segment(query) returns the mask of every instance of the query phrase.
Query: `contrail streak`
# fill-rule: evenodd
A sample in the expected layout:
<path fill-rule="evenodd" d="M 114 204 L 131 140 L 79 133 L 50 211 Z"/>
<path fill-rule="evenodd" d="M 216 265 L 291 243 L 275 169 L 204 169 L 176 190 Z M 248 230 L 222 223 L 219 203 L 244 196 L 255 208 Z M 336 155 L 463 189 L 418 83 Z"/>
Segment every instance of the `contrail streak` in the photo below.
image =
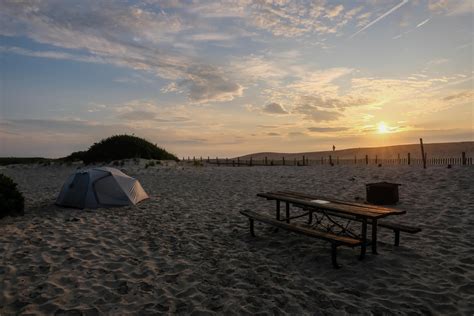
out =
<path fill-rule="evenodd" d="M 407 3 L 408 3 L 408 0 L 403 0 L 403 1 L 380 16 L 371 22 L 355 33 L 351 36 L 349 37 L 352 38 L 354 37 L 363 31 L 370 27 L 376 23 L 401 7 Z"/>
<path fill-rule="evenodd" d="M 430 18 L 427 19 L 417 25 L 416 28 L 418 28 L 422 26 L 427 23 L 430 19 Z"/>

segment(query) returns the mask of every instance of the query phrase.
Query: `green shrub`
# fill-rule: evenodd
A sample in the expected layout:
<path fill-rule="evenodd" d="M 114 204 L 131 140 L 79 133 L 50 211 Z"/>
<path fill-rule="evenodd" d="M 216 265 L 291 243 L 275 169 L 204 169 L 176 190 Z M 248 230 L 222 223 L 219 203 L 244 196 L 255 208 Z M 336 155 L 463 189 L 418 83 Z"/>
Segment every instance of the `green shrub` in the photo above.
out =
<path fill-rule="evenodd" d="M 87 164 L 102 162 L 109 163 L 115 160 L 120 160 L 133 158 L 135 163 L 139 163 L 139 158 L 147 159 L 166 160 L 173 160 L 178 161 L 178 158 L 174 155 L 159 147 L 141 138 L 128 135 L 117 135 L 102 140 L 98 143 L 93 144 L 82 156 L 82 160 Z"/>
<path fill-rule="evenodd" d="M 24 215 L 24 199 L 23 195 L 19 192 L 17 188 L 17 184 L 13 182 L 13 180 L 6 176 L 0 173 L 0 218 L 7 216 L 17 216 Z"/>

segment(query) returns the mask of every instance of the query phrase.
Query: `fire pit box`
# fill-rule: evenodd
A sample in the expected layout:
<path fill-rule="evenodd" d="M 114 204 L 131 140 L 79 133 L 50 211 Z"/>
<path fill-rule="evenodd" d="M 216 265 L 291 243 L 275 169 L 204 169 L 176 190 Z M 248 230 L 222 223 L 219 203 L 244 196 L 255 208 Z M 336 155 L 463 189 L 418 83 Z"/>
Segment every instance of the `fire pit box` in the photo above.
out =
<path fill-rule="evenodd" d="M 396 204 L 399 200 L 399 193 L 398 188 L 401 184 L 385 182 L 374 183 L 366 184 L 366 200 L 370 203 L 374 204 L 385 205 Z"/>

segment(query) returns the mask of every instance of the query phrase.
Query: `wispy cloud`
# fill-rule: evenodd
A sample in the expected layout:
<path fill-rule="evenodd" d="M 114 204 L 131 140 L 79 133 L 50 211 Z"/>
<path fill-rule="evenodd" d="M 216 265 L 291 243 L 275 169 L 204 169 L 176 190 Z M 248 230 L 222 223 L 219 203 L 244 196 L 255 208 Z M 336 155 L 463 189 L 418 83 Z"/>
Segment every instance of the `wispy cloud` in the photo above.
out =
<path fill-rule="evenodd" d="M 330 132 L 338 132 L 350 130 L 346 127 L 310 127 L 307 129 L 311 132 L 325 133 Z"/>
<path fill-rule="evenodd" d="M 443 13 L 450 16 L 454 16 L 470 14 L 474 13 L 474 8 L 472 0 L 429 0 L 428 8 L 432 11 L 436 13 Z"/>
<path fill-rule="evenodd" d="M 350 38 L 354 38 L 356 36 L 360 33 L 367 29 L 392 13 L 397 10 L 404 5 L 408 3 L 408 0 L 403 0 L 403 1 L 392 8 L 377 18 L 366 25 L 361 29 L 355 33 L 350 36 Z"/>

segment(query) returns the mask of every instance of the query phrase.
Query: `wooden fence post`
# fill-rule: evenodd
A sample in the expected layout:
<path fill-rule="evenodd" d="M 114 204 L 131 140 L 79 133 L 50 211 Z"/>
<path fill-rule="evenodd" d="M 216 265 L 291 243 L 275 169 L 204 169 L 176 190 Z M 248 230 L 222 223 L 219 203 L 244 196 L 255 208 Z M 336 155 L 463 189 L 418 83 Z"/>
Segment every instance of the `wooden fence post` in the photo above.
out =
<path fill-rule="evenodd" d="M 302 165 L 305 166 L 305 157 L 303 154 L 302 161 Z"/>
<path fill-rule="evenodd" d="M 237 157 L 237 166 L 240 166 L 240 159 L 241 158 Z"/>
<path fill-rule="evenodd" d="M 210 163 L 210 157 L 208 155 L 207 159 L 207 162 Z"/>
<path fill-rule="evenodd" d="M 217 156 L 216 155 L 216 160 L 217 166 L 221 165 L 219 164 L 219 160 Z"/>
<path fill-rule="evenodd" d="M 378 162 L 378 157 L 376 154 L 375 159 L 375 164 L 379 163 Z"/>
<path fill-rule="evenodd" d="M 286 158 L 282 157 L 282 165 L 285 166 L 285 159 Z"/>
<path fill-rule="evenodd" d="M 354 164 L 357 164 L 357 157 L 355 154 L 354 159 Z"/>
<path fill-rule="evenodd" d="M 426 169 L 426 156 L 424 150 L 423 142 L 422 138 L 420 138 L 420 142 L 421 150 L 423 161 L 423 168 Z"/>
<path fill-rule="evenodd" d="M 331 154 L 330 156 L 329 154 L 329 164 L 332 165 L 333 165 L 332 158 Z"/>
<path fill-rule="evenodd" d="M 253 157 L 250 157 L 250 166 L 254 165 L 253 164 Z"/>
<path fill-rule="evenodd" d="M 297 163 L 297 160 L 295 156 L 294 160 L 294 164 L 296 167 Z"/>
<path fill-rule="evenodd" d="M 411 155 L 412 154 L 408 153 L 407 158 L 407 164 L 410 165 L 411 163 Z"/>
<path fill-rule="evenodd" d="M 368 159 L 368 155 L 365 156 L 366 165 L 368 165 L 369 161 Z"/>
<path fill-rule="evenodd" d="M 466 153 L 464 152 L 462 152 L 462 165 L 466 165 Z"/>
<path fill-rule="evenodd" d="M 398 154 L 398 164 L 400 164 L 401 163 L 400 158 L 400 154 Z"/>
<path fill-rule="evenodd" d="M 265 166 L 267 166 L 267 156 L 265 156 Z"/>

